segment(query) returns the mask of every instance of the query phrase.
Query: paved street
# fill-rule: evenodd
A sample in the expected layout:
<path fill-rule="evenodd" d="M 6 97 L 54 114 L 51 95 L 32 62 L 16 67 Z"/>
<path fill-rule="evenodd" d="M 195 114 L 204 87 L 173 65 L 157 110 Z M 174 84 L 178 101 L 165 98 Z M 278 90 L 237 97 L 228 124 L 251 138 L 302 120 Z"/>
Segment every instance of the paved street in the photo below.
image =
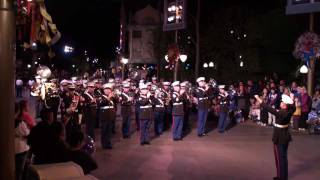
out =
<path fill-rule="evenodd" d="M 234 127 L 224 134 L 217 133 L 216 127 L 214 122 L 208 122 L 209 136 L 198 138 L 196 135 L 195 123 L 193 123 L 193 128 L 190 134 L 185 137 L 183 141 L 175 142 L 172 141 L 170 131 L 165 132 L 162 136 L 153 139 L 150 146 L 140 146 L 139 142 L 138 133 L 134 132 L 131 139 L 121 139 L 121 120 L 118 119 L 117 124 L 117 133 L 113 139 L 114 149 L 110 150 L 102 150 L 100 146 L 99 138 L 99 130 L 96 131 L 98 138 L 96 143 L 97 147 L 97 151 L 94 156 L 98 163 L 99 168 L 92 174 L 103 180 L 111 179 L 116 180 L 121 179 L 125 180 L 132 179 L 132 180 L 141 179 L 152 180 L 156 179 L 165 180 L 169 179 L 176 180 L 184 180 L 188 179 L 193 180 L 209 179 L 234 180 L 270 180 L 275 174 L 275 170 L 273 152 L 273 148 L 271 140 L 272 128 L 263 127 L 259 127 L 255 124 L 248 122 Z M 293 134 L 293 141 L 290 145 L 289 150 L 289 174 L 290 180 L 314 180 L 319 179 L 320 175 L 319 167 L 320 155 L 319 151 L 320 143 L 320 136 L 303 134 Z M 30 99 L 31 111 L 33 113 L 32 99 Z M 28 92 L 23 96 L 27 97 Z"/>
<path fill-rule="evenodd" d="M 184 179 L 198 179 L 249 180 L 270 180 L 276 174 L 273 153 L 273 146 L 271 140 L 272 129 L 258 126 L 250 122 L 236 126 L 224 134 L 219 134 L 215 128 L 214 123 L 210 121 L 209 125 L 212 130 L 207 137 L 199 138 L 196 135 L 195 128 L 183 141 L 175 142 L 172 141 L 170 132 L 166 132 L 163 136 L 153 139 L 150 146 L 139 146 L 138 134 L 134 133 L 131 139 L 127 140 L 121 139 L 119 133 L 114 139 L 114 150 L 101 150 L 99 142 L 97 142 L 98 148 L 94 156 L 98 162 L 100 168 L 92 174 L 101 179 L 159 179 L 163 180 L 168 179 L 180 180 Z M 291 180 L 314 180 L 319 179 L 320 173 L 319 169 L 320 152 L 319 154 L 320 140 L 320 136 L 309 135 L 293 134 L 294 141 L 290 144 L 289 151 L 289 176 Z"/>

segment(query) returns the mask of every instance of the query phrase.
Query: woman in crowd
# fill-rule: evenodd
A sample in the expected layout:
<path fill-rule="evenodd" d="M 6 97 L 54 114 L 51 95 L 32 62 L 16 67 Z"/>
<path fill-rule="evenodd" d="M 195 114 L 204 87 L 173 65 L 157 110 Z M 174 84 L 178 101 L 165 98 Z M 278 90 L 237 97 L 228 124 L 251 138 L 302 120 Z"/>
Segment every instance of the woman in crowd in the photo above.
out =
<path fill-rule="evenodd" d="M 21 116 L 19 116 L 21 110 L 20 110 L 19 106 L 16 102 L 15 107 L 15 168 L 16 180 L 20 180 L 24 178 L 23 177 L 26 161 L 29 149 L 29 147 L 27 144 L 27 136 L 29 135 L 30 131 L 30 130 L 27 125 L 21 118 Z"/>
<path fill-rule="evenodd" d="M 29 129 L 32 129 L 36 124 L 34 117 L 33 119 L 29 112 L 28 101 L 24 100 L 22 100 L 19 102 L 20 110 L 21 110 L 19 114 L 19 116 L 21 119 L 22 120 L 26 123 Z"/>

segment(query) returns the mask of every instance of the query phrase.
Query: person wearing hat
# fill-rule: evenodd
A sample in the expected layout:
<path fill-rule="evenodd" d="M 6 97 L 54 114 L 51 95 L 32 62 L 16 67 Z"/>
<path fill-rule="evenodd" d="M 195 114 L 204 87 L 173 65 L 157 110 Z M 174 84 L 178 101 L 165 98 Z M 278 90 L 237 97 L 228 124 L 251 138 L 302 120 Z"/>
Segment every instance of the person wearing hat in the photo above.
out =
<path fill-rule="evenodd" d="M 153 114 L 154 120 L 154 129 L 156 136 L 158 136 L 162 135 L 164 128 L 165 107 L 165 104 L 163 100 L 163 93 L 160 88 L 156 88 L 156 89 L 153 94 L 150 98 L 152 101 L 154 108 Z"/>
<path fill-rule="evenodd" d="M 288 155 L 287 154 L 289 143 L 292 140 L 291 135 L 289 129 L 290 124 L 290 120 L 295 110 L 295 108 L 294 101 L 287 95 L 283 94 L 281 98 L 282 98 L 281 102 L 280 103 L 280 109 L 278 110 L 269 105 L 265 104 L 261 98 L 257 95 L 255 95 L 256 100 L 261 104 L 261 106 L 271 113 L 276 117 L 274 124 L 273 123 L 274 128 L 273 133 L 272 140 L 274 144 L 274 153 L 276 162 L 277 176 L 273 178 L 275 179 L 273 180 L 287 180 L 288 178 L 288 158 L 287 160 Z"/>
<path fill-rule="evenodd" d="M 180 93 L 180 82 L 178 81 L 172 82 L 173 92 L 171 96 L 172 106 L 173 125 L 172 126 L 172 137 L 174 141 L 181 140 L 182 140 L 182 132 L 184 116 L 184 109 L 185 101 L 184 97 Z"/>
<path fill-rule="evenodd" d="M 152 85 L 154 85 L 158 86 L 157 78 L 158 77 L 154 76 L 152 78 Z"/>
<path fill-rule="evenodd" d="M 81 127 L 79 123 L 78 108 L 78 106 L 80 102 L 80 96 L 74 92 L 76 88 L 75 84 L 71 84 L 69 85 L 68 86 L 68 91 L 67 96 L 62 99 L 62 103 L 64 104 L 64 110 L 65 114 L 63 117 L 62 122 L 64 123 L 66 131 L 66 139 L 68 142 L 68 138 L 69 140 L 71 134 L 76 131 L 80 131 L 81 129 Z"/>
<path fill-rule="evenodd" d="M 230 99 L 229 95 L 225 89 L 225 85 L 220 85 L 218 86 L 219 90 L 218 101 L 219 108 L 219 112 L 218 129 L 219 133 L 224 133 L 227 126 L 230 118 L 229 117 L 229 103 L 230 103 L 229 99 Z"/>
<path fill-rule="evenodd" d="M 100 109 L 98 114 L 100 122 L 101 134 L 101 144 L 103 149 L 112 149 L 111 139 L 112 135 L 113 122 L 115 122 L 116 118 L 116 114 L 115 105 L 117 100 L 113 93 L 112 94 L 113 87 L 111 83 L 107 83 L 102 86 L 103 90 L 103 93 L 101 97 L 98 102 L 98 108 Z"/>
<path fill-rule="evenodd" d="M 183 128 L 183 133 L 186 134 L 190 129 L 189 117 L 191 105 L 190 96 L 188 90 L 188 83 L 190 82 L 185 81 L 180 84 L 180 92 L 181 96 L 185 99 L 184 109 L 184 113 Z"/>
<path fill-rule="evenodd" d="M 122 84 L 122 88 L 123 90 L 120 96 L 121 107 L 122 125 L 122 134 L 124 139 L 126 139 L 130 137 L 130 133 L 131 117 L 131 107 L 133 104 L 133 96 L 130 91 L 130 83 L 126 82 L 125 82 Z"/>
<path fill-rule="evenodd" d="M 139 106 L 139 110 L 140 130 L 140 144 L 143 145 L 147 144 L 148 146 L 150 143 L 150 138 L 149 131 L 151 123 L 152 110 L 152 106 L 151 101 L 149 96 L 150 94 L 149 93 L 148 86 L 145 84 L 141 84 L 139 88 L 140 88 L 140 95 L 136 102 Z"/>
<path fill-rule="evenodd" d="M 206 136 L 205 129 L 207 117 L 208 115 L 209 101 L 208 92 L 207 94 L 208 86 L 206 85 L 205 78 L 203 77 L 198 77 L 196 81 L 198 84 L 198 86 L 194 94 L 195 99 L 194 100 L 198 105 L 198 126 L 197 124 L 198 128 L 197 133 L 199 137 Z"/>
<path fill-rule="evenodd" d="M 84 118 L 86 125 L 86 134 L 90 136 L 91 138 L 95 139 L 95 132 L 94 134 L 95 123 L 97 116 L 97 101 L 96 96 L 94 92 L 95 87 L 95 83 L 93 82 L 89 82 L 85 91 L 83 95 L 84 101 Z"/>
<path fill-rule="evenodd" d="M 172 108 L 170 103 L 171 99 L 170 99 L 171 97 L 170 82 L 166 81 L 164 82 L 163 83 L 163 89 L 161 90 L 163 93 L 163 99 L 162 99 L 165 105 L 165 109 L 164 126 L 164 130 L 169 128 L 172 126 L 170 125 L 172 122 Z"/>

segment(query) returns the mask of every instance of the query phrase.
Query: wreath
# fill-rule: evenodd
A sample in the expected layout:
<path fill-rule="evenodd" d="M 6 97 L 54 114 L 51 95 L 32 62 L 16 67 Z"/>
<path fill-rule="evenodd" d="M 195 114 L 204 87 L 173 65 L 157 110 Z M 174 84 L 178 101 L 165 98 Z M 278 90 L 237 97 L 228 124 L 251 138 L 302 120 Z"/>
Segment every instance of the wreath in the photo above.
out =
<path fill-rule="evenodd" d="M 311 32 L 305 32 L 298 38 L 295 44 L 295 48 L 293 54 L 295 58 L 304 60 L 306 63 L 308 67 L 309 65 L 310 59 L 319 58 L 320 56 L 320 40 L 319 36 L 315 33 Z"/>

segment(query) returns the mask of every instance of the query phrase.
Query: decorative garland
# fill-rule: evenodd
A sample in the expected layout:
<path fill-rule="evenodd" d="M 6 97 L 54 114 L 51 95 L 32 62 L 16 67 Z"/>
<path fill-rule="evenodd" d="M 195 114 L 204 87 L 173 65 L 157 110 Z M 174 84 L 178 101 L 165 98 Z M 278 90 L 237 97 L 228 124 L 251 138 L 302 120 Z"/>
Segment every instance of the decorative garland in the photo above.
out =
<path fill-rule="evenodd" d="M 295 58 L 304 60 L 309 68 L 310 65 L 310 59 L 319 58 L 320 56 L 320 40 L 319 36 L 315 33 L 311 32 L 305 32 L 298 38 L 295 44 L 295 48 L 293 54 Z"/>

